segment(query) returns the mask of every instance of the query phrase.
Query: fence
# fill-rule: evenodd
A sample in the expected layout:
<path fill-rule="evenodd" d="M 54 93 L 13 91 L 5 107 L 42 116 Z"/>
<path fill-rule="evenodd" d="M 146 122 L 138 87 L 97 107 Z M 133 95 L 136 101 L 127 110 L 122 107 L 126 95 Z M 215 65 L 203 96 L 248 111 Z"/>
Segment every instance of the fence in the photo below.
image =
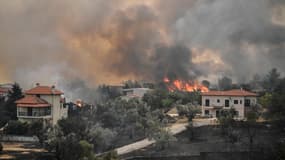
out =
<path fill-rule="evenodd" d="M 24 136 L 8 135 L 2 135 L 1 137 L 0 135 L 0 139 L 1 141 L 10 142 L 37 142 L 40 140 L 35 136 L 32 137 L 28 136 Z"/>

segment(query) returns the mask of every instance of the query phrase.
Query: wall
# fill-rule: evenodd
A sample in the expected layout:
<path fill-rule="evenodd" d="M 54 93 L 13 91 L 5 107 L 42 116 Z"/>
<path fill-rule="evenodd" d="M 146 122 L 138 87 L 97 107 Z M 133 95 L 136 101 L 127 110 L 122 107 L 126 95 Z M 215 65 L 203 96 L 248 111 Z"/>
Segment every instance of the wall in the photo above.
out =
<path fill-rule="evenodd" d="M 223 110 L 224 109 L 230 109 L 231 107 L 235 108 L 235 109 L 238 113 L 239 114 L 238 118 L 244 118 L 245 113 L 244 102 L 245 104 L 245 99 L 250 99 L 251 101 L 251 105 L 257 104 L 256 103 L 256 97 L 246 97 L 228 96 L 202 96 L 202 116 L 205 116 L 205 110 L 209 110 L 209 114 L 213 116 L 214 117 L 216 117 L 216 108 L 215 110 L 213 106 L 221 106 Z M 209 99 L 210 103 L 210 107 L 207 107 L 206 104 L 206 99 Z M 225 100 L 229 100 L 229 107 L 225 107 Z M 237 100 L 238 102 L 238 104 L 234 104 L 234 100 Z M 219 98 L 220 102 L 218 103 L 217 101 Z"/>
<path fill-rule="evenodd" d="M 63 118 L 66 118 L 67 116 L 67 108 L 64 108 L 62 103 L 60 102 L 61 96 L 59 95 L 41 95 L 40 99 L 41 98 L 45 100 L 51 104 L 52 104 L 51 110 L 52 116 L 52 123 L 53 125 L 57 124 L 57 121 Z"/>
<path fill-rule="evenodd" d="M 1 141 L 12 142 L 37 142 L 40 140 L 35 136 L 31 137 L 27 136 L 23 136 L 9 135 L 2 135 L 4 136 L 0 136 L 1 140 Z"/>

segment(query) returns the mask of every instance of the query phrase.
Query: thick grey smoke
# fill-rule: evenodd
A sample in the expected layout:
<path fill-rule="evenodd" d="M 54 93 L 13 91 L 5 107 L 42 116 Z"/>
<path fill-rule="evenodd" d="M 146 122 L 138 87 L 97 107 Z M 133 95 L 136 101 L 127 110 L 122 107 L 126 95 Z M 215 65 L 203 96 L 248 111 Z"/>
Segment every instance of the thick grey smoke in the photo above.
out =
<path fill-rule="evenodd" d="M 71 81 L 78 79 L 85 81 L 87 86 L 93 86 L 103 83 L 117 84 L 128 79 L 160 80 L 165 76 L 172 78 L 192 79 L 201 77 L 206 78 L 229 75 L 239 81 L 248 80 L 256 73 L 265 73 L 273 67 L 284 73 L 285 66 L 284 62 L 285 36 L 285 2 L 281 0 L 188 0 L 175 1 L 168 0 L 131 1 L 127 0 L 88 0 L 76 1 L 64 0 L 60 1 L 56 0 L 43 1 L 33 0 L 22 1 L 15 0 L 13 1 L 0 1 L 0 82 L 9 81 L 17 81 L 28 87 L 37 82 L 62 84 L 62 82 Z"/>
<path fill-rule="evenodd" d="M 277 0 L 274 4 L 266 0 L 252 0 L 248 1 L 244 0 L 213 0 L 211 1 L 203 0 L 196 3 L 194 7 L 188 11 L 185 15 L 177 20 L 176 27 L 176 32 L 178 41 L 182 41 L 192 47 L 208 48 L 214 50 L 218 50 L 218 55 L 226 66 L 220 70 L 226 74 L 230 74 L 238 80 L 248 80 L 253 73 L 266 73 L 271 67 L 276 67 L 284 73 L 285 64 L 283 62 L 285 57 L 284 50 L 285 29 L 283 25 L 274 24 L 272 20 L 275 16 L 272 11 L 276 6 Z M 284 15 L 284 5 L 283 8 L 283 17 Z M 282 3 L 280 0 L 278 4 Z"/>

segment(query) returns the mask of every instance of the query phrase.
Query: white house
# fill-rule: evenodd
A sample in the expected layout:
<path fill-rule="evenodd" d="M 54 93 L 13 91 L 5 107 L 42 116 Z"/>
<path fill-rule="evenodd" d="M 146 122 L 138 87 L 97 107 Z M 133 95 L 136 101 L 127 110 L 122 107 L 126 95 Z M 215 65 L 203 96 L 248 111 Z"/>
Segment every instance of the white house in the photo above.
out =
<path fill-rule="evenodd" d="M 9 83 L 5 84 L 0 84 L 0 98 L 4 98 L 5 102 L 6 101 L 8 100 L 8 96 L 9 90 L 11 90 L 13 86 L 13 84 Z"/>
<path fill-rule="evenodd" d="M 123 89 L 123 94 L 125 95 L 120 98 L 127 100 L 128 100 L 132 98 L 139 98 L 139 99 L 143 97 L 145 93 L 149 92 L 150 91 L 152 90 L 148 88 L 130 88 L 128 89 Z"/>
<path fill-rule="evenodd" d="M 211 91 L 202 93 L 202 116 L 207 116 L 218 117 L 221 111 L 221 110 L 226 109 L 234 108 L 236 111 L 237 117 L 241 119 L 245 118 L 245 111 L 257 103 L 257 94 L 240 89 L 234 89 L 236 90 L 220 91 Z"/>
<path fill-rule="evenodd" d="M 59 120 L 67 117 L 67 107 L 64 106 L 65 100 L 62 96 L 64 94 L 53 86 L 40 86 L 40 84 L 37 84 L 37 86 L 25 92 L 25 97 L 17 101 L 16 100 L 17 108 L 17 116 L 19 120 L 31 121 L 39 119 L 43 119 L 45 124 L 46 123 L 54 125 L 57 123 L 58 119 Z"/>

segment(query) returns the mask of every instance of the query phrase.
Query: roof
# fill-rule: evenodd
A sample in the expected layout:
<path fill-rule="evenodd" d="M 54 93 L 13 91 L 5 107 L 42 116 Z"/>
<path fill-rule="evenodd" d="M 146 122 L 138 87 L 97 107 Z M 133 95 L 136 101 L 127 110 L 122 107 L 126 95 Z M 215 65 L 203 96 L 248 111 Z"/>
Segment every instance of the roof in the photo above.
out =
<path fill-rule="evenodd" d="M 38 97 L 32 95 L 28 95 L 23 98 L 16 101 L 17 107 L 47 107 L 51 106 L 48 102 Z"/>
<path fill-rule="evenodd" d="M 9 92 L 9 88 L 0 87 L 0 94 L 4 94 Z"/>
<path fill-rule="evenodd" d="M 38 94 L 43 95 L 60 95 L 64 93 L 62 92 L 61 91 L 54 88 L 55 87 L 45 86 L 37 86 L 31 89 L 26 91 L 25 93 L 28 95 L 34 95 Z"/>
<path fill-rule="evenodd" d="M 151 90 L 153 89 L 145 88 L 126 88 L 128 89 L 123 89 L 123 91 L 128 91 L 141 90 L 147 90 L 145 91 L 150 90 Z"/>
<path fill-rule="evenodd" d="M 221 91 L 212 91 L 200 93 L 203 95 L 201 96 L 243 96 L 241 97 L 250 96 L 257 96 L 257 94 L 255 93 L 251 93 L 253 92 L 246 91 L 242 89 L 233 89 L 235 90 Z"/>

